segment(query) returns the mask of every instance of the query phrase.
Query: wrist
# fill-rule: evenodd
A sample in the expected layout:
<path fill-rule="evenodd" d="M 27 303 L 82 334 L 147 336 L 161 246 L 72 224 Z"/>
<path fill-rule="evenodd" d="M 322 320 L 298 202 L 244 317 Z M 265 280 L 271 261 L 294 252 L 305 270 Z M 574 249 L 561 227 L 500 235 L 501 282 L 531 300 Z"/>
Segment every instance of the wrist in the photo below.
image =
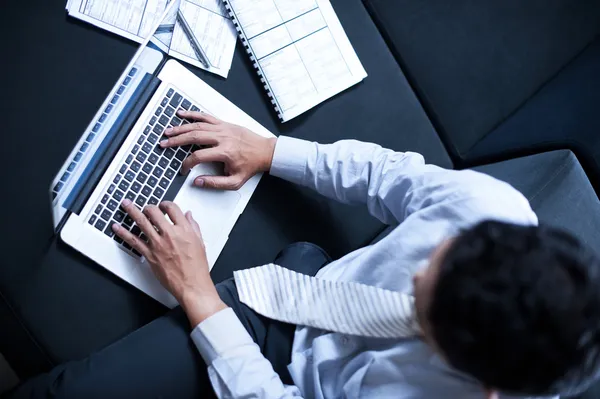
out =
<path fill-rule="evenodd" d="M 264 147 L 264 156 L 261 158 L 263 159 L 261 167 L 261 172 L 268 172 L 270 171 L 274 155 L 277 140 L 276 136 L 272 138 L 269 138 L 265 140 L 266 145 Z"/>
<path fill-rule="evenodd" d="M 206 293 L 201 293 L 187 292 L 183 294 L 179 302 L 187 316 L 192 327 L 193 328 L 211 316 L 227 308 L 227 305 L 221 300 L 215 288 L 214 292 Z"/>

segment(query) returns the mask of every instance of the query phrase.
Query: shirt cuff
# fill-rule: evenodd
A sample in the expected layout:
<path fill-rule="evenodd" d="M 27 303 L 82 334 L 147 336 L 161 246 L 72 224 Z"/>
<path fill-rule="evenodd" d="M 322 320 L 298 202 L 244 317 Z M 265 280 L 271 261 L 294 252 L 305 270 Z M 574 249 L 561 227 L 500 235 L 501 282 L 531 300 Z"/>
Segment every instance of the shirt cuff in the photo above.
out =
<path fill-rule="evenodd" d="M 277 140 L 273 158 L 270 171 L 271 175 L 277 177 L 299 184 L 303 184 L 307 163 L 315 144 L 311 142 L 299 139 L 284 136 L 280 136 Z"/>
<path fill-rule="evenodd" d="M 230 350 L 237 347 L 253 343 L 254 342 L 234 312 L 232 308 L 226 308 L 208 318 L 196 326 L 192 332 L 191 337 L 200 353 L 207 365 L 211 365 L 215 359 L 221 357 L 225 353 Z"/>

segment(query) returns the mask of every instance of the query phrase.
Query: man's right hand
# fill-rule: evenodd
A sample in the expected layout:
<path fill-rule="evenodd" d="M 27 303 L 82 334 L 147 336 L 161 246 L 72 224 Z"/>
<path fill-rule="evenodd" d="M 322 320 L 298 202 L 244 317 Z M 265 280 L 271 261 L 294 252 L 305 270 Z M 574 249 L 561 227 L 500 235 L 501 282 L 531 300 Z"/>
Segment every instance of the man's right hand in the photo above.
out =
<path fill-rule="evenodd" d="M 180 111 L 178 116 L 195 122 L 167 129 L 164 133 L 169 139 L 161 141 L 160 145 L 164 148 L 196 144 L 202 148 L 191 154 L 182 164 L 181 173 L 186 174 L 195 166 L 201 163 L 214 162 L 221 162 L 225 164 L 225 176 L 198 176 L 194 181 L 194 185 L 201 187 L 230 190 L 236 190 L 242 187 L 244 183 L 257 173 L 269 171 L 272 161 L 277 138 L 265 138 L 243 127 L 225 122 L 205 113 L 200 112 Z"/>

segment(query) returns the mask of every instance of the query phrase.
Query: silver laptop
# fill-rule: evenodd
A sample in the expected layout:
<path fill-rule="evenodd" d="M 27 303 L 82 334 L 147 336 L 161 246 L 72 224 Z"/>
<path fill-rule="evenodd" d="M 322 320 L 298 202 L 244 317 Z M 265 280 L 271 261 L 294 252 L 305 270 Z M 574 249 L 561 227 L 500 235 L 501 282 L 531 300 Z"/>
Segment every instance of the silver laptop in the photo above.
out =
<path fill-rule="evenodd" d="M 175 0 L 167 8 L 161 21 L 137 52 L 84 132 L 52 183 L 50 189 L 55 228 L 64 242 L 121 278 L 170 308 L 177 304 L 174 298 L 157 282 L 144 258 L 111 232 L 112 223 L 120 223 L 135 234 L 142 235 L 139 229 L 120 207 L 122 199 L 131 199 L 140 209 L 149 204 L 156 204 L 166 200 L 174 201 L 185 211 L 191 210 L 201 227 L 211 269 L 220 254 L 237 219 L 248 203 L 261 177 L 255 176 L 236 192 L 214 191 L 193 187 L 192 182 L 195 177 L 202 174 L 219 174 L 222 169 L 218 164 L 202 164 L 193 169 L 188 176 L 180 176 L 179 170 L 184 159 L 197 148 L 189 146 L 164 150 L 158 145 L 166 127 L 189 123 L 176 115 L 177 111 L 183 109 L 205 112 L 223 120 L 247 127 L 255 133 L 268 137 L 272 134 L 183 66 L 167 56 L 165 43 L 175 22 L 179 1 Z"/>

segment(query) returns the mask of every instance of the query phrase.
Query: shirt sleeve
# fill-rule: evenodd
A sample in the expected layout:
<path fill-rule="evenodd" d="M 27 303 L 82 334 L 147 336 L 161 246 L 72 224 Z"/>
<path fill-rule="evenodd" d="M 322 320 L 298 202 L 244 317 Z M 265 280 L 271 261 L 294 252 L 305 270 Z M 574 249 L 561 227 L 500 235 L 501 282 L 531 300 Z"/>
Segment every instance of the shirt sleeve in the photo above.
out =
<path fill-rule="evenodd" d="M 198 325 L 191 333 L 192 339 L 207 365 L 209 377 L 218 398 L 262 398 L 266 399 L 301 398 L 300 390 L 295 386 L 284 385 L 268 360 L 262 355 L 258 346 L 252 339 L 232 309 L 228 308 L 215 314 Z"/>
<path fill-rule="evenodd" d="M 410 152 L 396 152 L 371 143 L 360 142 L 355 140 L 345 140 L 326 145 L 280 136 L 277 142 L 270 172 L 272 175 L 315 190 L 323 195 L 347 204 L 365 204 L 372 215 L 387 224 L 397 224 L 419 210 L 444 203 L 468 202 L 483 205 L 487 203 L 496 203 L 496 211 L 502 204 L 497 203 L 499 196 L 507 202 L 506 210 L 516 211 L 528 221 L 537 220 L 531 209 L 527 200 L 517 191 L 507 184 L 491 177 L 474 171 L 462 171 L 450 170 L 427 164 L 421 154 Z"/>

